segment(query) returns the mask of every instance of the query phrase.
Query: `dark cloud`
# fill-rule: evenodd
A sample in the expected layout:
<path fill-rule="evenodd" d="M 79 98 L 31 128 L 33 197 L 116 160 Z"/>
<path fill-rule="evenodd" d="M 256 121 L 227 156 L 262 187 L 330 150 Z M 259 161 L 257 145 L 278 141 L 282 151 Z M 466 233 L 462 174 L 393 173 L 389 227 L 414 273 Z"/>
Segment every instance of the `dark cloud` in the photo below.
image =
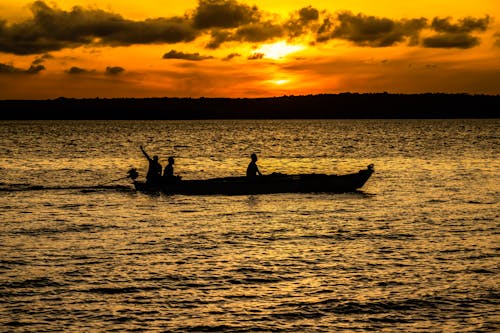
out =
<path fill-rule="evenodd" d="M 322 19 L 321 25 L 319 27 L 316 32 L 316 40 L 319 42 L 323 42 L 329 40 L 331 37 L 331 32 L 333 29 L 333 18 L 329 16 L 326 16 L 326 17 Z"/>
<path fill-rule="evenodd" d="M 494 34 L 495 41 L 494 44 L 496 47 L 500 47 L 500 32 L 498 32 Z"/>
<path fill-rule="evenodd" d="M 312 23 L 319 19 L 319 11 L 311 6 L 303 8 L 293 14 L 291 18 L 283 23 L 276 20 L 264 19 L 264 14 L 259 12 L 255 6 L 251 8 L 245 5 L 241 5 L 249 12 L 251 11 L 252 15 L 248 15 L 249 19 L 245 20 L 240 20 L 238 25 L 230 26 L 234 29 L 222 29 L 222 24 L 217 25 L 215 29 L 211 29 L 211 41 L 205 46 L 210 49 L 215 49 L 225 42 L 235 41 L 257 43 L 284 37 L 290 38 L 297 37 L 310 31 Z M 234 1 L 215 1 L 220 7 L 216 8 L 220 11 L 220 15 L 226 15 L 227 8 L 235 8 L 238 4 Z M 215 12 L 215 7 L 211 9 Z"/>
<path fill-rule="evenodd" d="M 193 16 L 193 19 L 195 27 L 200 29 L 215 28 L 235 28 L 252 22 L 256 22 L 260 19 L 260 14 L 257 7 L 251 7 L 245 4 L 241 4 L 234 0 L 200 0 Z"/>
<path fill-rule="evenodd" d="M 476 31 L 481 32 L 486 31 L 491 20 L 489 16 L 485 16 L 484 18 L 477 18 L 467 17 L 459 19 L 456 23 L 451 23 L 452 19 L 450 17 L 444 18 L 433 18 L 430 28 L 438 33 L 436 35 L 424 38 L 422 42 L 422 46 L 430 48 L 457 48 L 466 49 L 474 47 L 480 44 L 480 39 L 477 37 L 470 34 Z"/>
<path fill-rule="evenodd" d="M 427 22 L 426 18 L 422 18 L 407 20 L 393 20 L 386 18 L 382 18 L 360 14 L 356 15 L 350 12 L 342 12 L 337 15 L 336 22 L 331 22 L 329 18 L 324 21 L 318 32 L 319 41 L 324 41 L 328 39 L 344 39 L 352 42 L 360 46 L 383 47 L 390 46 L 403 41 L 409 40 L 410 44 L 415 44 L 420 31 L 426 26 Z M 333 30 L 328 34 L 326 31 Z"/>
<path fill-rule="evenodd" d="M 82 74 L 91 73 L 95 71 L 93 70 L 88 70 L 83 68 L 79 68 L 79 67 L 74 66 L 65 71 L 68 74 Z M 110 71 L 112 71 L 111 69 Z M 109 74 L 111 74 L 110 72 Z"/>
<path fill-rule="evenodd" d="M 452 24 L 452 18 L 450 17 L 443 18 L 435 17 L 432 21 L 430 28 L 438 33 L 436 35 L 424 38 L 422 42 L 422 46 L 432 48 L 451 48 L 468 49 L 477 46 L 480 42 L 479 38 L 470 34 L 476 31 L 480 32 L 487 30 L 491 20 L 489 16 L 482 18 L 465 17 Z"/>
<path fill-rule="evenodd" d="M 310 6 L 301 9 L 297 12 L 293 14 L 289 20 L 284 23 L 284 27 L 287 31 L 290 37 L 297 37 L 308 32 L 308 31 L 312 30 L 312 25 L 316 23 L 319 20 L 320 14 L 318 10 Z"/>
<path fill-rule="evenodd" d="M 469 34 L 475 31 L 486 31 L 491 20 L 489 16 L 482 18 L 465 17 L 452 24 L 452 18 L 434 18 L 429 26 L 426 18 L 395 20 L 360 14 L 355 15 L 349 12 L 338 13 L 336 18 L 326 15 L 317 31 L 317 41 L 322 42 L 331 39 L 346 39 L 360 46 L 381 47 L 393 45 L 400 42 L 406 42 L 410 45 L 418 45 L 420 41 L 420 32 L 427 27 L 440 34 L 422 39 L 423 47 L 442 48 L 469 48 L 479 45 L 480 39 Z"/>
<path fill-rule="evenodd" d="M 283 27 L 270 21 L 263 21 L 250 24 L 241 27 L 232 32 L 217 30 L 212 32 L 212 40 L 205 46 L 210 49 L 217 49 L 222 43 L 231 41 L 248 42 L 255 43 L 262 42 L 285 36 L 285 31 Z"/>
<path fill-rule="evenodd" d="M 48 53 L 36 58 L 32 63 L 34 65 L 42 64 L 44 62 L 48 59 L 53 59 L 54 57 Z"/>
<path fill-rule="evenodd" d="M 167 43 L 188 42 L 194 40 L 197 36 L 196 30 L 192 27 L 187 19 L 178 17 L 149 19 L 142 21 L 134 21 L 128 20 L 117 14 L 97 9 L 88 9 L 76 6 L 70 11 L 61 10 L 55 7 L 51 7 L 42 1 L 36 1 L 31 6 L 33 18 L 7 26 L 5 21 L 0 21 L 0 51 L 17 54 L 30 54 L 39 53 L 84 45 L 99 44 L 116 46 L 143 43 Z"/>
<path fill-rule="evenodd" d="M 152 18 L 140 21 L 125 19 L 119 14 L 93 7 L 84 7 L 76 6 L 69 10 L 63 10 L 39 0 L 31 5 L 32 17 L 22 21 L 10 24 L 0 18 L 0 52 L 19 54 L 39 54 L 63 49 L 84 46 L 125 46 L 135 44 L 170 44 L 191 42 L 201 36 L 211 35 L 211 41 L 205 46 L 210 49 L 217 49 L 226 41 L 258 43 L 283 38 L 291 40 L 304 36 L 314 35 L 316 42 L 326 42 L 333 39 L 341 39 L 349 41 L 359 46 L 383 47 L 401 43 L 416 45 L 420 43 L 420 32 L 425 28 L 429 28 L 438 34 L 424 40 L 424 47 L 470 47 L 478 44 L 480 39 L 469 35 L 473 32 L 485 32 L 493 19 L 488 16 L 481 18 L 466 17 L 454 21 L 450 18 L 434 18 L 429 25 L 426 18 L 395 20 L 387 18 L 342 12 L 334 14 L 308 6 L 291 13 L 287 19 L 281 20 L 269 13 L 265 13 L 255 6 L 250 6 L 235 0 L 199 0 L 198 5 L 192 12 L 183 16 Z M 33 65 L 41 65 L 47 58 L 41 57 L 36 59 Z"/>
<path fill-rule="evenodd" d="M 311 6 L 307 6 L 309 7 L 305 7 L 299 10 L 299 14 L 300 20 L 304 22 L 315 21 L 319 19 L 319 11 Z"/>
<path fill-rule="evenodd" d="M 12 66 L 14 65 L 0 63 L 0 74 L 37 74 L 41 71 L 46 69 L 43 65 L 32 65 L 27 69 L 22 69 Z"/>
<path fill-rule="evenodd" d="M 162 18 L 150 19 L 140 22 L 125 21 L 127 22 L 122 29 L 116 31 L 109 35 L 102 37 L 102 42 L 111 45 L 116 44 L 120 45 L 139 44 L 167 43 L 190 42 L 198 37 L 199 32 L 194 29 L 186 18 L 176 17 L 170 18 Z"/>
<path fill-rule="evenodd" d="M 237 53 L 230 53 L 230 54 L 223 58 L 223 60 L 227 61 L 232 59 L 236 57 L 240 57 L 241 55 Z"/>
<path fill-rule="evenodd" d="M 239 28 L 233 36 L 231 40 L 254 42 L 262 42 L 271 39 L 284 36 L 284 31 L 282 26 L 274 23 L 270 21 L 266 21 L 247 25 Z"/>
<path fill-rule="evenodd" d="M 457 48 L 466 49 L 474 47 L 478 45 L 480 41 L 477 37 L 464 33 L 444 33 L 434 36 L 428 37 L 423 39 L 422 44 L 424 47 L 431 48 Z"/>
<path fill-rule="evenodd" d="M 107 67 L 106 68 L 105 73 L 109 75 L 116 75 L 121 73 L 125 71 L 125 69 L 121 67 L 117 66 L 112 66 L 114 67 L 109 66 Z"/>
<path fill-rule="evenodd" d="M 211 33 L 211 41 L 205 46 L 210 49 L 215 49 L 217 48 L 223 43 L 231 38 L 231 33 L 227 31 L 219 29 L 213 29 Z"/>
<path fill-rule="evenodd" d="M 31 65 L 29 69 L 26 72 L 29 74 L 38 74 L 40 71 L 45 70 L 45 66 L 41 65 Z"/>
<path fill-rule="evenodd" d="M 460 18 L 456 24 L 451 23 L 452 18 L 449 17 L 445 18 L 434 18 L 431 24 L 431 28 L 436 31 L 440 33 L 469 33 L 475 31 L 486 31 L 491 20 L 489 16 L 485 16 L 487 17 L 477 19 L 470 17 Z"/>
<path fill-rule="evenodd" d="M 248 58 L 248 60 L 255 60 L 262 59 L 264 57 L 264 53 L 255 53 L 251 54 Z"/>
<path fill-rule="evenodd" d="M 8 74 L 17 73 L 21 73 L 25 72 L 25 71 L 19 68 L 14 67 L 13 65 L 0 63 L 0 74 Z"/>
<path fill-rule="evenodd" d="M 210 56 L 203 56 L 198 53 L 186 53 L 180 52 L 173 50 L 172 50 L 163 55 L 163 59 L 180 59 L 194 61 L 199 61 L 207 59 L 211 59 L 214 57 Z"/>

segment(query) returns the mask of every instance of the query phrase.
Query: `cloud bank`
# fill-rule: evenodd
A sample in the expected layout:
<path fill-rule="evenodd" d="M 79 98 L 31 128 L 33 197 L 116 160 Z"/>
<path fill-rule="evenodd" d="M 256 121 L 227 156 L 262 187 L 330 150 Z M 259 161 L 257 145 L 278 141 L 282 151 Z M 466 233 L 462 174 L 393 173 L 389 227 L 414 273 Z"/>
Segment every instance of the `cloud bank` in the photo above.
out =
<path fill-rule="evenodd" d="M 121 15 L 98 9 L 88 9 L 76 6 L 70 11 L 64 11 L 55 7 L 51 7 L 42 1 L 36 1 L 31 6 L 33 17 L 25 21 L 9 25 L 5 20 L 0 21 L 0 52 L 19 54 L 34 54 L 87 45 L 99 45 L 124 46 L 135 44 L 167 43 L 188 42 L 194 40 L 197 36 L 197 32 L 186 19 L 178 17 L 148 19 L 143 21 L 134 21 L 123 18 Z"/>
<path fill-rule="evenodd" d="M 122 67 L 118 66 L 108 66 L 107 68 L 106 66 L 105 73 L 108 75 L 117 75 L 122 73 L 126 70 Z"/>
<path fill-rule="evenodd" d="M 444 18 L 434 18 L 431 24 L 432 29 L 438 33 L 433 36 L 423 39 L 423 47 L 440 48 L 459 48 L 466 49 L 474 47 L 480 44 L 480 39 L 477 37 L 472 35 L 473 32 L 482 32 L 486 31 L 491 21 L 491 17 L 487 16 L 486 17 L 477 19 L 470 17 L 460 19 L 455 23 L 451 23 L 452 19 L 450 17 Z"/>
<path fill-rule="evenodd" d="M 76 67 L 78 66 L 74 66 L 65 71 L 65 73 L 74 75 L 81 74 L 86 74 L 95 72 L 95 70 L 88 70 L 84 68 Z"/>
<path fill-rule="evenodd" d="M 244 4 L 241 4 L 234 0 L 200 0 L 192 18 L 194 26 L 199 29 L 216 28 L 236 28 L 246 24 L 258 22 L 260 19 L 261 14 L 256 6 L 252 7 Z"/>
<path fill-rule="evenodd" d="M 410 44 L 414 45 L 418 39 L 419 32 L 427 26 L 427 19 L 421 18 L 406 20 L 393 20 L 386 18 L 381 18 L 359 14 L 356 15 L 350 12 L 344 12 L 338 14 L 335 20 L 337 24 L 330 24 L 329 20 L 324 22 L 317 40 L 324 41 L 330 39 L 344 39 L 360 46 L 383 47 L 390 46 L 408 39 L 410 40 Z"/>
<path fill-rule="evenodd" d="M 214 57 L 210 56 L 203 56 L 198 53 L 185 53 L 173 50 L 172 50 L 163 55 L 163 59 L 181 59 L 193 61 L 199 61 L 207 59 L 211 59 Z"/>
<path fill-rule="evenodd" d="M 316 43 L 323 43 L 333 40 L 344 40 L 357 46 L 368 47 L 385 47 L 401 44 L 434 48 L 471 48 L 480 44 L 480 38 L 476 35 L 486 31 L 492 21 L 491 17 L 478 18 L 468 17 L 456 19 L 450 18 L 415 18 L 398 20 L 348 12 L 332 13 L 309 6 L 299 9 L 283 19 L 272 13 L 267 13 L 254 6 L 243 4 L 235 0 L 199 0 L 198 5 L 193 11 L 183 16 L 152 18 L 141 21 L 129 20 L 116 13 L 99 9 L 76 6 L 67 11 L 49 5 L 41 0 L 37 0 L 31 6 L 32 17 L 21 22 L 9 24 L 5 19 L 0 19 L 0 52 L 22 55 L 43 53 L 82 46 L 127 46 L 135 44 L 165 44 L 188 43 L 204 36 L 210 36 L 207 49 L 216 49 L 226 42 L 238 42 L 259 43 L 279 39 L 310 38 Z M 183 55 L 188 60 L 201 60 L 192 55 Z M 420 37 L 423 30 L 431 33 L 424 38 Z"/>
<path fill-rule="evenodd" d="M 45 70 L 45 66 L 41 65 L 34 65 L 32 64 L 28 69 L 24 69 L 18 68 L 10 64 L 8 64 L 0 63 L 0 75 L 3 74 L 37 74 L 43 70 Z"/>

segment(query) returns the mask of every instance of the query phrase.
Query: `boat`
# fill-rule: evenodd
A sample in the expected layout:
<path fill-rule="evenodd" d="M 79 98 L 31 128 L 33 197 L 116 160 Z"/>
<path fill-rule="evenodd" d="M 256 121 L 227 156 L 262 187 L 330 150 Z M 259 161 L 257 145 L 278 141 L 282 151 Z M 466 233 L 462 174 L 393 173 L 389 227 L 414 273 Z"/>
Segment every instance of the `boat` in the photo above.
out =
<path fill-rule="evenodd" d="M 133 181 L 133 185 L 137 191 L 150 192 L 162 192 L 168 194 L 197 195 L 244 195 L 261 194 L 284 193 L 308 193 L 321 192 L 336 193 L 353 192 L 362 188 L 367 181 L 374 172 L 374 165 L 370 164 L 367 168 L 354 173 L 341 175 L 327 174 L 300 174 L 290 175 L 279 173 L 275 173 L 261 176 L 250 179 L 246 177 L 228 177 L 197 180 L 185 180 L 178 178 L 168 181 L 153 184 L 136 180 L 138 173 L 134 168 L 129 171 L 129 176 Z"/>

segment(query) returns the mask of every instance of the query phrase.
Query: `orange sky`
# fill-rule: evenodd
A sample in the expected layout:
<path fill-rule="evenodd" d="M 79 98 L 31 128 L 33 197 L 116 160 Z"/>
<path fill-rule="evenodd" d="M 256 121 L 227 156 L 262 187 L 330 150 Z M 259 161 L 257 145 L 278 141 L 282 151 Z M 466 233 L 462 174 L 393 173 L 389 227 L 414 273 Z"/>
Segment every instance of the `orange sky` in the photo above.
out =
<path fill-rule="evenodd" d="M 426 0 L 407 2 L 388 0 L 339 0 L 335 1 L 277 0 L 239 1 L 233 0 L 134 1 L 128 0 L 66 0 L 44 1 L 4 0 L 0 3 L 0 99 L 29 99 L 71 97 L 251 97 L 350 92 L 382 92 L 405 93 L 444 92 L 500 94 L 500 0 L 478 0 L 473 3 L 458 0 L 434 1 Z"/>

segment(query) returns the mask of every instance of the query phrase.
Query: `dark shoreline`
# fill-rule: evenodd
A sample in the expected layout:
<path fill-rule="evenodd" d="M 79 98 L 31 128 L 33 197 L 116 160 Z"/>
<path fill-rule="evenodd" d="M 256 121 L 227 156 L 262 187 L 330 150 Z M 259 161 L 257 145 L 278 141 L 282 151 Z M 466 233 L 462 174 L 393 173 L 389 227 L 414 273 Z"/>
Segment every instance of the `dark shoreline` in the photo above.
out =
<path fill-rule="evenodd" d="M 448 119 L 471 118 L 498 118 L 500 114 L 500 95 L 442 94 L 400 94 L 378 93 L 369 94 L 344 93 L 340 94 L 329 94 L 259 98 L 111 98 L 80 99 L 62 98 L 43 100 L 0 100 L 0 119 L 9 120 L 31 119 L 35 120 L 64 119 L 73 120 L 96 119 L 108 120 L 175 119 Z"/>

